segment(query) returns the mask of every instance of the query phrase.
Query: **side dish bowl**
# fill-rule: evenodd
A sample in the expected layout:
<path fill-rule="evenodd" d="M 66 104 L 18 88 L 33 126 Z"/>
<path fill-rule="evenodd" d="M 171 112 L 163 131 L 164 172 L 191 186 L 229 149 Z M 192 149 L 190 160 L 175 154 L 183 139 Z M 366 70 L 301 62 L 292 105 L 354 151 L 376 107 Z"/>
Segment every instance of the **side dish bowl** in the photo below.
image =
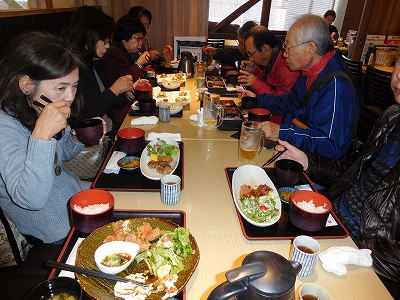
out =
<path fill-rule="evenodd" d="M 322 229 L 326 226 L 326 222 L 330 213 L 332 209 L 332 205 L 329 199 L 319 193 L 311 191 L 301 190 L 303 191 L 296 191 L 290 195 L 290 203 L 289 212 L 288 216 L 291 223 L 297 227 L 304 230 L 313 232 L 318 231 Z"/>
<path fill-rule="evenodd" d="M 263 169 L 257 166 L 251 165 L 245 165 L 236 169 L 233 174 L 232 183 L 232 192 L 236 208 L 245 220 L 255 226 L 260 227 L 265 227 L 270 226 L 274 224 L 280 219 L 281 213 L 281 203 L 279 195 L 273 183 L 269 177 Z M 257 222 L 253 220 L 244 213 L 243 205 L 240 199 L 240 187 L 245 184 L 256 187 L 261 184 L 265 184 L 272 188 L 272 196 L 275 201 L 275 207 L 278 211 L 275 217 L 273 217 L 270 221 L 263 223 Z"/>
<path fill-rule="evenodd" d="M 66 299 L 81 300 L 82 298 L 83 292 L 81 287 L 77 280 L 69 277 L 54 277 L 54 278 L 46 280 L 40 283 L 31 290 L 26 299 L 32 300 L 55 299 L 58 295 L 58 299 Z"/>
<path fill-rule="evenodd" d="M 103 244 L 96 249 L 94 256 L 95 262 L 100 271 L 104 273 L 110 274 L 114 275 L 119 273 L 126 269 L 132 262 L 136 256 L 139 250 L 139 245 L 135 243 L 123 241 L 111 241 Z M 118 259 L 113 259 L 109 256 L 116 255 L 126 255 L 126 260 L 119 261 Z M 116 266 L 107 266 L 103 264 L 105 259 L 107 261 L 115 265 Z"/>
<path fill-rule="evenodd" d="M 140 165 L 140 158 L 135 156 L 127 156 L 120 159 L 119 159 L 117 163 L 120 168 L 128 171 L 132 171 L 138 169 Z"/>
<path fill-rule="evenodd" d="M 179 80 L 163 80 L 162 83 L 163 87 L 167 89 L 178 89 L 180 86 L 182 82 Z"/>

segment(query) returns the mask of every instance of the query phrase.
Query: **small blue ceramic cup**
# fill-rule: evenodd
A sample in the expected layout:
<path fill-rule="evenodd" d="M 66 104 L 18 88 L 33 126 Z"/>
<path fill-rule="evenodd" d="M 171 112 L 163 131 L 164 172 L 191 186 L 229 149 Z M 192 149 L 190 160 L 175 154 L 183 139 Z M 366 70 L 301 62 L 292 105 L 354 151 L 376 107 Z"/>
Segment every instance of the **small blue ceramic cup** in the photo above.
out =
<path fill-rule="evenodd" d="M 170 174 L 166 175 L 161 178 L 161 201 L 165 204 L 169 205 L 173 205 L 178 203 L 180 199 L 181 183 L 181 179 L 179 176 Z"/>

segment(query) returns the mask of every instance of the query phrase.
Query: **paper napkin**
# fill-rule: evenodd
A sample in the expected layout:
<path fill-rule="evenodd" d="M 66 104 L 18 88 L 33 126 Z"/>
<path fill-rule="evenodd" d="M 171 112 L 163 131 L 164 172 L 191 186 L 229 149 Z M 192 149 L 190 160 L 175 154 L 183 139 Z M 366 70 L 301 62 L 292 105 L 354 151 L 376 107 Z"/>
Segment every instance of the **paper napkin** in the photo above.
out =
<path fill-rule="evenodd" d="M 367 249 L 358 249 L 350 247 L 344 246 L 338 247 L 331 247 L 324 251 L 319 254 L 319 259 L 321 260 L 323 268 L 327 271 L 333 273 L 337 275 L 342 275 L 342 276 L 347 274 L 347 269 L 346 265 L 351 264 L 359 266 L 372 266 L 371 250 Z"/>
<path fill-rule="evenodd" d="M 176 141 L 181 141 L 181 135 L 178 133 L 168 133 L 164 132 L 162 133 L 150 132 L 147 137 L 147 140 L 153 140 L 159 138 L 170 138 L 175 140 Z"/>
<path fill-rule="evenodd" d="M 118 174 L 120 170 L 120 168 L 117 163 L 118 163 L 118 160 L 126 156 L 126 154 L 125 152 L 117 151 L 113 151 L 108 163 L 103 172 L 107 174 L 114 173 L 114 174 Z"/>
<path fill-rule="evenodd" d="M 141 117 L 134 119 L 131 121 L 131 125 L 138 125 L 153 124 L 157 124 L 159 120 L 158 117 L 154 116 L 148 116 L 150 117 L 144 116 L 142 117 Z"/>

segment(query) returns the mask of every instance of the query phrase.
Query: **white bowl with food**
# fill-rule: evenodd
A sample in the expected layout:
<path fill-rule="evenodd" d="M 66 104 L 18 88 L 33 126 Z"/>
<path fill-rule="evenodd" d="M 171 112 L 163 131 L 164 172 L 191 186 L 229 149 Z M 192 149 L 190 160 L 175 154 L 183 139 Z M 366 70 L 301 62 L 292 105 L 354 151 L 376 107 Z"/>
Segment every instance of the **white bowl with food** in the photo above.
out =
<path fill-rule="evenodd" d="M 280 219 L 281 213 L 281 202 L 277 190 L 269 177 L 263 169 L 257 166 L 251 165 L 245 165 L 236 169 L 233 175 L 232 182 L 232 190 L 235 206 L 243 218 L 254 226 L 265 227 L 273 225 Z"/>
<path fill-rule="evenodd" d="M 163 87 L 167 89 L 178 89 L 181 85 L 182 81 L 178 80 L 163 80 L 162 83 Z"/>
<path fill-rule="evenodd" d="M 172 68 L 174 69 L 178 69 L 179 64 L 179 60 L 173 60 L 175 61 L 171 61 L 171 63 L 170 63 Z"/>
<path fill-rule="evenodd" d="M 136 256 L 139 250 L 139 245 L 135 243 L 122 241 L 111 241 L 103 244 L 96 249 L 94 256 L 95 262 L 100 271 L 105 273 L 114 275 L 119 273 L 125 270 L 132 262 Z"/>
<path fill-rule="evenodd" d="M 170 108 L 170 114 L 173 115 L 174 115 L 182 111 L 183 107 L 183 103 L 181 102 L 174 102 L 176 103 L 171 103 L 169 104 Z"/>
<path fill-rule="evenodd" d="M 140 160 L 140 169 L 143 175 L 148 178 L 152 180 L 160 180 L 164 175 L 171 174 L 175 171 L 179 163 L 180 157 L 180 149 L 178 143 L 174 139 L 170 138 L 158 138 L 151 141 L 146 147 L 143 151 Z"/>

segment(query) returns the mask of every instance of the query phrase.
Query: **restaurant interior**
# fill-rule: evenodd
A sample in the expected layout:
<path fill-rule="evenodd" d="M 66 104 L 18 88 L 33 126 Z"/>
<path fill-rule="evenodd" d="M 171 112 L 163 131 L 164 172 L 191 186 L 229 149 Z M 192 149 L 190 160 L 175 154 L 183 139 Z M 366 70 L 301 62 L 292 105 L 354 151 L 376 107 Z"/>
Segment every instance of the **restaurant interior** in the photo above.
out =
<path fill-rule="evenodd" d="M 241 129 L 237 125 L 208 129 L 193 121 L 193 116 L 198 117 L 200 93 L 195 76 L 185 76 L 185 81 L 177 90 L 187 92 L 189 98 L 178 117 L 171 115 L 170 121 L 151 124 L 132 125 L 140 114 L 131 110 L 122 123 L 121 129 L 135 127 L 143 129 L 146 137 L 151 133 L 158 133 L 162 136 L 177 137 L 180 153 L 180 159 L 173 173 L 181 177 L 180 198 L 178 204 L 170 205 L 160 202 L 160 180 L 137 180 L 135 173 L 123 172 L 117 177 L 103 172 L 118 144 L 110 142 L 110 151 L 104 155 L 104 161 L 93 180 L 92 189 L 104 189 L 109 191 L 115 199 L 113 220 L 129 218 L 156 218 L 166 219 L 189 229 L 198 247 L 198 262 L 194 263 L 185 282 L 174 299 L 196 300 L 209 298 L 214 289 L 227 280 L 226 273 L 241 266 L 246 256 L 257 251 L 268 251 L 279 254 L 288 260 L 293 249 L 293 239 L 299 235 L 312 236 L 319 242 L 321 252 L 331 247 L 356 247 L 347 230 L 336 215 L 331 215 L 331 225 L 316 233 L 300 230 L 291 225 L 287 227 L 283 223 L 288 223 L 287 214 L 273 227 L 254 227 L 238 212 L 233 195 L 233 175 L 238 166 L 238 137 L 233 136 Z M 237 31 L 245 18 L 246 13 L 256 6 L 258 13 L 257 23 L 268 27 L 275 5 L 291 6 L 296 1 L 252 0 L 234 1 L 235 5 L 222 12 L 219 20 L 210 20 L 211 2 L 228 5 L 231 1 L 193 0 L 29 0 L 25 1 L 0 1 L 0 58 L 3 54 L 7 43 L 15 35 L 26 31 L 39 30 L 59 34 L 75 10 L 82 5 L 95 6 L 116 20 L 126 14 L 131 7 L 139 5 L 151 11 L 153 19 L 148 34 L 153 49 L 162 49 L 166 44 L 174 47 L 174 60 L 180 60 L 180 47 L 188 47 L 198 52 L 206 44 L 219 48 L 237 48 Z M 365 143 L 375 122 L 384 111 L 395 102 L 390 86 L 390 80 L 396 59 L 400 56 L 400 0 L 331 0 L 322 9 L 322 13 L 328 9 L 335 9 L 337 14 L 336 26 L 343 40 L 336 45 L 361 89 L 364 101 L 361 109 L 357 135 L 359 145 Z M 13 267 L 0 268 L 1 299 L 26 299 L 27 293 L 41 281 L 59 276 L 60 270 L 42 265 L 49 260 L 74 264 L 72 253 L 76 253 L 78 246 L 87 235 L 72 229 L 64 245 L 39 244 L 30 250 L 27 260 Z M 318 260 L 311 276 L 297 276 L 293 282 L 293 294 L 288 298 L 271 295 L 256 299 L 307 299 L 299 297 L 300 289 L 305 284 L 317 284 L 327 290 L 331 298 L 320 299 L 394 299 L 371 267 L 348 265 L 346 275 L 340 276 L 326 271 Z M 388 63 L 372 65 L 365 61 L 369 43 L 379 50 L 383 43 L 392 38 L 392 42 L 384 47 L 397 47 L 397 52 Z M 81 299 L 116 299 L 107 284 L 102 284 L 98 295 L 93 280 L 87 280 L 80 274 L 78 279 L 84 283 L 85 296 Z M 273 148 L 260 151 L 253 164 L 261 166 L 276 153 Z M 240 100 L 237 94 L 221 93 L 221 100 L 240 108 Z M 299 184 L 314 190 L 312 182 L 304 175 Z M 288 29 L 272 30 L 283 42 Z M 275 180 L 273 169 L 269 164 L 268 175 Z M 347 40 L 349 31 L 356 31 L 351 41 Z M 243 297 L 223 299 L 254 299 L 250 296 Z M 203 53 L 200 60 L 210 59 Z M 283 203 L 287 210 L 290 205 Z M 306 13 L 312 13 L 311 8 Z"/>

